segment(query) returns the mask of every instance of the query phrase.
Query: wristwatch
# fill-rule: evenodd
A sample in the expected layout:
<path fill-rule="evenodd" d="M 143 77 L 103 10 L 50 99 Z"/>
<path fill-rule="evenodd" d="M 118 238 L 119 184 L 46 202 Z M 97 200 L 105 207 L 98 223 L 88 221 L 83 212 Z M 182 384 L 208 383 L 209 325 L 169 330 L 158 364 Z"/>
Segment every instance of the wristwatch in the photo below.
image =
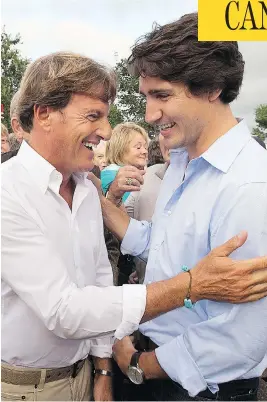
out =
<path fill-rule="evenodd" d="M 135 384 L 140 385 L 144 382 L 145 378 L 145 376 L 143 370 L 139 367 L 138 363 L 140 356 L 142 352 L 135 352 L 132 356 L 130 363 L 128 367 L 127 374 L 129 379 Z"/>

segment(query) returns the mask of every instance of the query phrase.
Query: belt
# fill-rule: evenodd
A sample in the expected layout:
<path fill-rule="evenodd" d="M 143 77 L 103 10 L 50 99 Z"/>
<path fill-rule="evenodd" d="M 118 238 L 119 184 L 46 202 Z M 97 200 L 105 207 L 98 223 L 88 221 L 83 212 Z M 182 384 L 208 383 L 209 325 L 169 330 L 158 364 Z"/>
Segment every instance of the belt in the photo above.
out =
<path fill-rule="evenodd" d="M 215 400 L 221 399 L 219 400 L 232 400 L 235 394 L 240 391 L 244 394 L 250 395 L 254 393 L 258 389 L 259 385 L 259 378 L 250 378 L 252 379 L 247 379 L 235 380 L 225 383 L 218 384 L 219 390 L 217 393 L 213 394 L 207 388 L 196 396 Z M 245 398 L 241 400 L 246 400 Z"/>
<path fill-rule="evenodd" d="M 46 371 L 45 380 L 44 382 L 47 383 L 63 379 L 70 376 L 74 378 L 78 375 L 82 368 L 85 362 L 85 359 L 79 361 L 75 363 L 71 366 L 59 368 L 49 369 L 43 369 L 25 368 L 25 369 L 14 366 L 3 364 L 1 366 L 1 381 L 5 383 L 16 385 L 35 385 L 39 384 L 41 379 L 41 375 L 44 370 Z"/>

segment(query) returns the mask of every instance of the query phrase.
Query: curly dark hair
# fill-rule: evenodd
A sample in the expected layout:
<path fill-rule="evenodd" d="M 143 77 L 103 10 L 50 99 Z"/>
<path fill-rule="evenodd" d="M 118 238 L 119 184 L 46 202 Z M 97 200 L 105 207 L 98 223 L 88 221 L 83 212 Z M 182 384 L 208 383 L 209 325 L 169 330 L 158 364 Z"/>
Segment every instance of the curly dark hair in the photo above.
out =
<path fill-rule="evenodd" d="M 177 21 L 161 26 L 156 24 L 153 31 L 138 39 L 132 49 L 132 53 L 128 60 L 128 64 L 129 72 L 136 76 L 146 76 L 157 77 L 170 82 L 179 82 L 185 84 L 191 93 L 196 96 L 211 93 L 217 90 L 222 90 L 220 96 L 220 100 L 225 104 L 232 102 L 238 95 L 242 83 L 244 70 L 244 61 L 242 55 L 239 51 L 237 42 L 231 41 L 226 42 L 220 41 L 216 42 L 198 41 L 198 17 L 197 13 L 191 13 L 183 16 Z"/>

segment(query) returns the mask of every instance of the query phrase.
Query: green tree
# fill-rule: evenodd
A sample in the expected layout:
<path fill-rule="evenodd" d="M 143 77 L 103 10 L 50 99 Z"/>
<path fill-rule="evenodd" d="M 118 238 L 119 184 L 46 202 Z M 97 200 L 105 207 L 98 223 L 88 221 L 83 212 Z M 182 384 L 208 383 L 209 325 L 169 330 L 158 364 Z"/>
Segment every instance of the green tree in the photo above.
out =
<path fill-rule="evenodd" d="M 109 121 L 112 128 L 113 128 L 118 124 L 122 123 L 124 121 L 123 116 L 121 111 L 117 106 L 116 104 L 112 104 L 110 108 L 109 115 Z"/>
<path fill-rule="evenodd" d="M 9 109 L 11 100 L 14 94 L 18 89 L 24 72 L 29 61 L 28 59 L 22 57 L 17 45 L 21 43 L 21 38 L 19 34 L 14 37 L 8 34 L 4 30 L 1 34 L 1 75 L 2 73 L 1 82 L 1 102 L 4 106 L 3 123 L 11 130 L 9 114 Z"/>
<path fill-rule="evenodd" d="M 139 94 L 139 82 L 138 78 L 130 75 L 127 68 L 127 59 L 123 59 L 115 65 L 115 69 L 118 79 L 117 105 L 123 117 L 123 121 L 131 121 L 136 123 L 140 125 L 146 129 L 152 138 L 154 136 L 155 128 L 148 124 L 144 121 L 146 103 L 144 98 Z"/>
<path fill-rule="evenodd" d="M 261 104 L 256 108 L 255 113 L 256 128 L 253 128 L 253 135 L 255 135 L 262 139 L 263 140 L 267 139 L 267 104 Z"/>

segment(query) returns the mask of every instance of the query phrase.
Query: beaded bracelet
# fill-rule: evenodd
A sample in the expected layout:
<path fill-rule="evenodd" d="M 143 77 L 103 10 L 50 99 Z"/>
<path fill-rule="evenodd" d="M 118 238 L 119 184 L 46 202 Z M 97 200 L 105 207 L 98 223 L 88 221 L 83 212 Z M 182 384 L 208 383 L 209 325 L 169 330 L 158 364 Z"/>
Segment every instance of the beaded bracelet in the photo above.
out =
<path fill-rule="evenodd" d="M 192 274 L 188 266 L 184 265 L 183 264 L 182 268 L 183 271 L 188 273 L 190 277 L 189 285 L 187 294 L 185 299 L 184 300 L 184 306 L 187 308 L 193 308 L 193 304 L 191 300 L 191 294 L 192 278 Z"/>

